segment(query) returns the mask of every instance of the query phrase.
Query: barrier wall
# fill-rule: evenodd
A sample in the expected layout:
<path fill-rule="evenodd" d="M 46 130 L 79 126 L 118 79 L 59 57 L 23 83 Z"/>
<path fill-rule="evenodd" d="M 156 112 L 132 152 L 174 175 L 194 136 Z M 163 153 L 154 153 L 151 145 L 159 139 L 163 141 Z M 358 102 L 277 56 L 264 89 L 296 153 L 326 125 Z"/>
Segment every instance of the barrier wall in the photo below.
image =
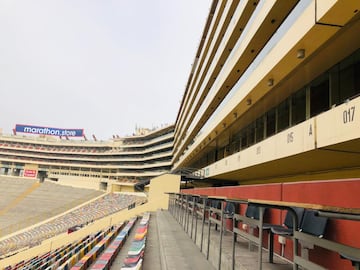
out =
<path fill-rule="evenodd" d="M 164 209 L 168 209 L 169 195 L 168 195 L 163 192 L 175 192 L 175 193 L 180 191 L 180 176 L 178 175 L 165 174 L 160 176 L 159 176 L 151 180 L 149 190 L 148 201 L 154 203 L 153 210 L 153 211 L 161 208 Z"/>
<path fill-rule="evenodd" d="M 360 208 L 360 179 L 350 179 L 346 180 L 323 181 L 311 182 L 289 183 L 283 183 L 283 200 L 287 201 L 313 203 L 334 206 L 345 207 Z M 360 222 L 344 220 L 329 219 L 326 232 L 324 238 L 352 246 L 356 247 L 360 247 L 360 234 L 358 233 L 360 228 Z M 350 261 L 341 259 L 339 255 L 320 248 L 315 247 L 315 249 L 309 251 L 309 255 L 310 259 L 323 265 L 330 269 L 352 269 Z"/>
<path fill-rule="evenodd" d="M 99 190 L 101 181 L 101 178 L 97 178 L 93 177 L 94 178 L 88 177 L 76 177 L 64 175 L 60 175 L 59 177 L 58 175 L 58 179 L 57 183 L 61 185 L 72 186 L 72 187 L 83 188 Z"/>
<path fill-rule="evenodd" d="M 224 196 L 230 198 L 246 198 L 270 200 L 295 202 L 319 204 L 332 206 L 345 207 L 360 208 L 360 179 L 345 179 L 343 180 L 317 181 L 285 183 L 242 186 L 226 187 L 195 189 L 183 190 L 184 193 L 214 196 Z M 358 232 L 360 229 L 360 222 L 345 220 L 333 219 L 329 219 L 326 231 L 325 238 L 333 241 L 360 248 L 360 235 Z M 327 269 L 353 269 L 350 261 L 341 259 L 339 255 L 323 249 L 317 247 L 309 250 L 309 258 L 313 261 L 325 266 Z M 285 216 L 286 212 L 272 209 L 265 216 L 265 222 L 281 224 Z M 285 245 L 284 256 L 292 261 L 292 241 L 288 238 Z M 274 244 L 275 252 L 279 254 L 281 247 L 276 238 Z M 246 206 L 243 206 L 240 211 L 243 213 Z M 266 246 L 266 237 L 263 245 Z"/>

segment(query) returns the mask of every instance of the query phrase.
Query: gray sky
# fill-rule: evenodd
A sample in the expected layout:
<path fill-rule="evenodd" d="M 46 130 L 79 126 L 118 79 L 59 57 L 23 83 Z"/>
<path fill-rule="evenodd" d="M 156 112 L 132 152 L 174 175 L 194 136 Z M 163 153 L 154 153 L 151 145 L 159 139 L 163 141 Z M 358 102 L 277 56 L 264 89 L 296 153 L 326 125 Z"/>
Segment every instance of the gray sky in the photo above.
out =
<path fill-rule="evenodd" d="M 24 124 L 62 128 L 82 128 L 89 139 L 93 133 L 100 139 L 109 139 L 115 134 L 122 136 L 133 134 L 136 126 L 151 128 L 174 123 L 179 109 L 180 103 L 210 7 L 211 0 L 34 0 L 0 0 L 0 127 L 6 135 L 11 133 L 16 124 Z"/>

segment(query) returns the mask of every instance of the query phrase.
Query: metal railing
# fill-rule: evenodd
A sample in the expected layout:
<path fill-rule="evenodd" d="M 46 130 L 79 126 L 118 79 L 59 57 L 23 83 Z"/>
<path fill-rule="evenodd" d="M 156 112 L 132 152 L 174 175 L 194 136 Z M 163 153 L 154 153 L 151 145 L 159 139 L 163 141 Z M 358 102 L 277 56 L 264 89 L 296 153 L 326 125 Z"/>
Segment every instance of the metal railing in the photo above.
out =
<path fill-rule="evenodd" d="M 238 235 L 245 239 L 258 246 L 258 269 L 262 270 L 262 250 L 264 223 L 264 211 L 268 208 L 284 210 L 288 210 L 292 216 L 293 228 L 293 236 L 291 237 L 294 243 L 293 254 L 293 269 L 299 269 L 299 266 L 309 269 L 325 269 L 325 267 L 311 261 L 307 258 L 299 255 L 299 250 L 297 247 L 301 240 L 316 246 L 318 246 L 339 254 L 344 258 L 351 261 L 354 269 L 360 269 L 360 248 L 338 243 L 333 240 L 325 239 L 301 231 L 296 214 L 292 207 L 302 207 L 309 210 L 315 210 L 319 216 L 326 216 L 337 219 L 350 219 L 354 221 L 360 221 L 360 209 L 346 209 L 336 208 L 336 215 L 333 207 L 326 210 L 326 206 L 301 203 L 268 201 L 245 199 L 230 199 L 223 197 L 202 196 L 182 193 L 169 193 L 169 211 L 180 224 L 193 241 L 197 244 L 197 238 L 199 223 L 201 221 L 200 242 L 200 249 L 202 253 L 204 249 L 203 243 L 204 236 L 207 235 L 205 255 L 209 261 L 209 256 L 210 238 L 212 224 L 215 230 L 219 229 L 219 238 L 217 246 L 218 255 L 217 269 L 221 269 L 221 259 L 223 234 L 227 231 L 231 231 L 232 235 L 232 269 L 235 269 L 235 247 Z M 243 204 L 247 206 L 251 205 L 258 207 L 259 213 L 259 219 L 253 219 L 236 212 L 228 214 L 225 210 L 225 205 L 231 203 L 239 205 Z M 245 230 L 239 228 L 239 223 L 248 224 L 251 226 L 257 227 L 259 231 L 257 236 Z M 227 229 L 224 225 L 226 219 L 232 219 L 232 228 Z M 272 257 L 273 250 L 269 250 L 269 262 L 273 264 Z M 341 211 L 352 212 L 350 215 Z M 207 223 L 207 234 L 204 231 Z"/>

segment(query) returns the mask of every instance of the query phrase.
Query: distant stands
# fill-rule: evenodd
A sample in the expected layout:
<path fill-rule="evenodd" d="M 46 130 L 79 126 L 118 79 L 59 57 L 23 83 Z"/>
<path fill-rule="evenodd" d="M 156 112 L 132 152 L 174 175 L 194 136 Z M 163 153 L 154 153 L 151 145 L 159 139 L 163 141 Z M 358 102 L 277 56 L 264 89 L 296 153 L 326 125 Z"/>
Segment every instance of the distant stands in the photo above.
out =
<path fill-rule="evenodd" d="M 109 193 L 85 205 L 47 222 L 38 226 L 31 228 L 28 230 L 12 236 L 0 241 L 0 257 L 8 253 L 16 251 L 18 249 L 26 247 L 30 247 L 41 244 L 42 241 L 51 237 L 68 231 L 69 228 L 73 228 L 75 226 L 84 226 L 93 221 L 104 217 L 126 208 L 130 205 L 143 202 L 145 199 L 134 195 L 130 195 L 115 193 Z"/>
<path fill-rule="evenodd" d="M 19 178 L 1 177 L 0 178 L 0 189 L 3 191 L 0 197 L 0 210 L 6 207 L 9 202 L 13 200 L 20 194 L 23 192 L 33 184 L 37 180 Z M 1 227 L 1 222 L 3 222 L 2 218 L 0 221 L 0 225 Z"/>
<path fill-rule="evenodd" d="M 2 176 L 0 179 L 0 190 L 3 191 L 0 196 L 0 238 L 13 232 L 47 219 L 84 203 L 105 193 L 89 189 L 81 189 L 68 186 L 63 186 L 48 182 L 44 182 L 31 192 L 27 194 L 23 193 L 33 185 L 37 180 Z M 16 203 L 10 208 L 2 213 L 1 211 L 16 200 Z"/>
<path fill-rule="evenodd" d="M 32 136 L 25 136 L 0 134 L 0 175 L 22 176 L 26 168 L 25 164 L 33 164 L 36 171 L 40 174 L 45 177 L 45 172 L 48 178 L 61 182 L 70 177 L 82 179 L 85 184 L 93 184 L 94 180 L 100 180 L 111 181 L 129 177 L 129 171 L 133 179 L 150 179 L 168 172 L 171 166 L 172 149 L 174 137 L 174 124 L 156 131 L 138 136 L 119 138 L 104 141 L 72 140 L 66 140 L 48 136 L 44 137 Z"/>
<path fill-rule="evenodd" d="M 130 230 L 134 227 L 137 217 L 134 217 L 127 221 L 87 236 L 82 239 L 59 248 L 53 251 L 42 254 L 25 261 L 22 261 L 14 265 L 5 267 L 4 270 L 26 269 L 47 270 L 53 269 L 64 270 L 70 269 L 74 270 L 93 269 L 110 269 L 111 266 L 119 252 L 122 248 L 125 241 L 127 240 Z M 137 228 L 137 233 L 141 231 L 141 240 L 134 239 L 131 245 L 132 249 L 127 252 L 128 256 L 124 263 L 131 262 L 141 266 L 142 259 L 144 251 L 144 246 L 146 235 L 148 223 L 150 217 L 150 213 L 145 213 L 142 218 L 140 224 Z M 141 242 L 141 248 L 134 248 L 135 244 L 139 243 Z M 134 255 L 140 259 L 135 259 Z M 138 238 L 140 236 L 136 234 Z"/>

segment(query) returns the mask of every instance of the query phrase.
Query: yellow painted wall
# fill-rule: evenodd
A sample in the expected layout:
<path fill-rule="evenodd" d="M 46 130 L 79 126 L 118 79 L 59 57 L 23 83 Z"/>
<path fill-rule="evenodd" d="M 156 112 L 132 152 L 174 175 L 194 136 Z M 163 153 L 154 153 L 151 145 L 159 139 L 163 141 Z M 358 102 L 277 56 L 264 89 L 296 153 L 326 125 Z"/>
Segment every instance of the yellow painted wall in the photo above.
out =
<path fill-rule="evenodd" d="M 23 176 L 29 178 L 37 178 L 38 172 L 38 164 L 25 164 L 24 169 Z"/>
<path fill-rule="evenodd" d="M 217 175 L 231 171 L 242 169 L 287 157 L 293 156 L 299 154 L 315 149 L 315 118 L 310 119 L 279 133 L 264 140 L 250 147 L 211 164 L 205 168 L 206 173 L 205 177 L 216 177 Z"/>
<path fill-rule="evenodd" d="M 110 192 L 120 192 L 121 190 L 121 186 L 117 184 L 113 184 L 115 185 L 111 185 L 110 190 Z"/>
<path fill-rule="evenodd" d="M 134 190 L 134 186 L 133 185 L 129 186 L 123 185 L 121 187 L 121 192 L 136 192 Z"/>
<path fill-rule="evenodd" d="M 113 192 L 135 192 L 134 185 L 126 185 L 119 183 L 113 183 L 115 184 L 111 184 L 111 186 L 110 190 Z"/>
<path fill-rule="evenodd" d="M 25 164 L 24 169 L 34 170 L 38 170 L 38 164 Z"/>
<path fill-rule="evenodd" d="M 154 209 L 158 209 L 160 208 L 164 209 L 168 209 L 168 207 L 169 195 L 165 194 L 165 192 L 172 192 L 176 193 L 180 191 L 180 176 L 178 175 L 174 175 L 166 174 L 157 177 L 151 180 L 150 184 L 148 200 L 154 204 L 154 206 L 158 206 Z"/>
<path fill-rule="evenodd" d="M 360 136 L 359 120 L 360 120 L 359 114 L 357 111 L 360 106 L 360 97 L 359 97 L 338 106 L 330 110 L 325 113 L 321 114 L 316 117 L 317 135 L 317 145 L 319 148 L 334 145 L 352 140 L 358 139 Z M 347 149 L 350 151 L 351 149 Z"/>
<path fill-rule="evenodd" d="M 82 177 L 76 176 L 77 177 L 71 176 L 60 175 L 58 179 L 58 184 L 69 186 L 80 188 L 85 188 L 99 190 L 100 186 L 101 178 Z"/>

